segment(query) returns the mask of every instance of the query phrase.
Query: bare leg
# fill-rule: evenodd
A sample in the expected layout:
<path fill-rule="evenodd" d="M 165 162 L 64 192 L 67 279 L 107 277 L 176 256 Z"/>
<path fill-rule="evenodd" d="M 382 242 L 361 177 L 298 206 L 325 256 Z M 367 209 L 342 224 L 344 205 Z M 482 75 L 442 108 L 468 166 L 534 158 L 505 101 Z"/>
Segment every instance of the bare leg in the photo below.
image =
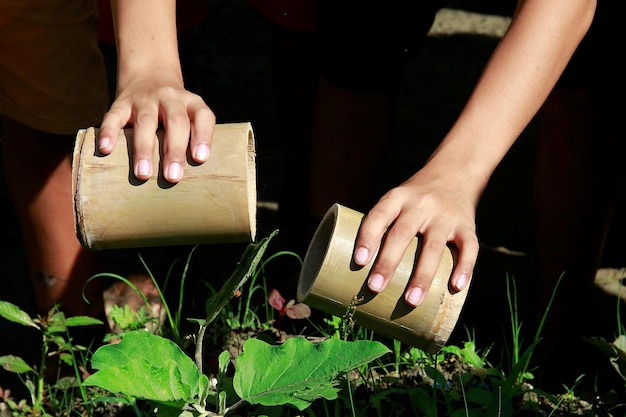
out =
<path fill-rule="evenodd" d="M 540 314 L 545 308 L 560 275 L 565 273 L 557 291 L 555 301 L 550 309 L 542 343 L 546 351 L 558 351 L 557 355 L 562 355 L 580 341 L 582 336 L 599 336 L 600 326 L 589 327 L 590 302 L 594 289 L 594 278 L 599 265 L 612 212 L 616 199 L 618 176 L 615 171 L 616 164 L 612 138 L 598 116 L 593 96 L 590 91 L 557 89 L 550 95 L 541 112 L 537 164 L 535 181 L 538 261 L 540 284 Z"/>
<path fill-rule="evenodd" d="M 352 92 L 335 86 L 322 78 L 319 83 L 316 104 L 312 143 L 310 186 L 311 211 L 314 217 L 320 219 L 333 203 L 337 202 L 361 211 L 367 211 L 374 202 L 373 187 L 384 154 L 388 146 L 391 129 L 392 105 L 393 101 L 391 92 L 369 93 Z"/>
<path fill-rule="evenodd" d="M 75 137 L 53 135 L 31 129 L 11 119 L 3 118 L 3 164 L 15 207 L 18 214 L 37 303 L 43 314 L 57 302 L 68 315 L 85 314 L 102 319 L 102 288 L 97 280 L 89 284 L 85 290 L 91 304 L 87 305 L 82 298 L 83 286 L 88 278 L 97 271 L 97 255 L 83 248 L 77 239 L 74 231 L 71 183 L 71 151 Z"/>
<path fill-rule="evenodd" d="M 356 93 L 335 86 L 321 78 L 316 63 L 314 40 L 310 34 L 293 32 L 274 27 L 273 49 L 274 91 L 276 103 L 283 161 L 283 181 L 279 213 L 280 241 L 281 249 L 293 251 L 304 256 L 316 227 L 327 210 L 336 202 L 365 212 L 373 202 L 372 189 L 384 148 L 388 145 L 392 109 L 392 93 Z M 288 297 L 294 294 L 300 264 L 284 268 L 287 279 L 283 276 L 276 284 Z"/>
<path fill-rule="evenodd" d="M 283 249 L 294 251 L 303 257 L 308 245 L 310 229 L 314 227 L 310 211 L 309 198 L 309 172 L 314 102 L 318 73 L 313 61 L 311 39 L 310 34 L 289 31 L 273 26 L 273 83 L 282 156 L 282 187 L 279 208 L 279 237 Z"/>

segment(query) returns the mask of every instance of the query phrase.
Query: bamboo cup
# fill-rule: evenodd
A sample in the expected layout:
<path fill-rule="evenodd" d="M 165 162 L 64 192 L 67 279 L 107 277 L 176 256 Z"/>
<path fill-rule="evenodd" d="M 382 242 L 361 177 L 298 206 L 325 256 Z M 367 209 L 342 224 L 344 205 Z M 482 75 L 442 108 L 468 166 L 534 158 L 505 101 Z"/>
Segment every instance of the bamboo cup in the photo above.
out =
<path fill-rule="evenodd" d="M 185 163 L 184 178 L 175 185 L 162 179 L 159 167 L 160 146 L 155 146 L 155 159 L 154 176 L 146 181 L 139 181 L 132 173 L 132 150 L 133 130 L 129 128 L 120 132 L 115 150 L 108 156 L 99 155 L 96 145 L 97 129 L 92 127 L 78 131 L 73 157 L 73 191 L 76 234 L 84 247 L 95 250 L 119 248 L 180 245 L 187 244 L 244 242 L 254 240 L 256 232 L 256 181 L 254 137 L 250 122 L 215 125 L 210 159 L 203 164 Z M 159 131 L 154 138 L 162 145 L 163 132 Z"/>
<path fill-rule="evenodd" d="M 404 294 L 418 255 L 420 240 L 415 237 L 403 257 L 401 263 L 385 290 L 377 295 L 367 288 L 367 280 L 371 265 L 359 267 L 352 260 L 354 245 L 363 214 L 335 203 L 325 215 L 317 229 L 306 253 L 298 284 L 297 295 L 298 300 L 324 312 L 338 316 L 345 316 L 349 308 L 353 308 L 356 323 L 383 335 L 417 347 L 431 353 L 436 353 L 444 346 L 456 324 L 467 294 L 467 287 L 459 292 L 452 291 L 448 284 L 454 261 L 452 253 L 447 247 L 423 304 L 417 307 L 410 306 L 404 300 Z"/>

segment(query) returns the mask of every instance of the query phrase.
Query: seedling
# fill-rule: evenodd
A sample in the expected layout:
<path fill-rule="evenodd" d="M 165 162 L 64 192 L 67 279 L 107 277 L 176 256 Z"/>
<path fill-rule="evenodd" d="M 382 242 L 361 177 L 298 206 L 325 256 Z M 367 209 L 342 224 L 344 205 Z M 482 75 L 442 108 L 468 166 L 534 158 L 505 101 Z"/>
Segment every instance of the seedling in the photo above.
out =
<path fill-rule="evenodd" d="M 77 379 L 82 379 L 81 363 L 78 355 L 84 353 L 88 348 L 74 344 L 69 334 L 69 329 L 73 327 L 103 325 L 102 321 L 87 316 L 77 316 L 66 318 L 58 306 L 54 306 L 47 315 L 34 318 L 14 304 L 4 301 L 0 301 L 0 315 L 6 319 L 24 326 L 34 328 L 42 334 L 42 349 L 39 366 L 31 366 L 20 357 L 12 355 L 0 356 L 0 367 L 19 375 L 24 385 L 29 390 L 31 403 L 21 402 L 8 402 L 9 406 L 23 413 L 28 412 L 29 414 L 47 416 L 44 407 L 44 398 L 46 394 L 45 383 L 46 372 L 52 358 L 57 358 L 59 362 L 71 366 Z M 81 393 L 83 401 L 87 402 L 87 394 L 81 386 Z"/>

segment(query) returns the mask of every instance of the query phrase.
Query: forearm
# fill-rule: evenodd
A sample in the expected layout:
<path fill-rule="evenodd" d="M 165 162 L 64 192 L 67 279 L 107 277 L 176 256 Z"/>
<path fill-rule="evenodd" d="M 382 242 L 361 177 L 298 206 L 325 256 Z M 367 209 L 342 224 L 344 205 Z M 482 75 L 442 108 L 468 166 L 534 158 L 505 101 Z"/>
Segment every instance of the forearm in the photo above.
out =
<path fill-rule="evenodd" d="M 178 52 L 176 21 L 176 0 L 111 0 L 118 54 L 118 91 L 124 88 L 131 82 L 149 77 L 165 77 L 177 87 L 183 88 L 183 81 Z"/>
<path fill-rule="evenodd" d="M 475 227 L 475 212 L 479 199 L 493 172 L 511 146 L 539 109 L 552 89 L 580 41 L 589 28 L 595 9 L 595 0 L 521 0 L 508 30 L 489 60 L 473 92 L 454 125 L 423 168 L 403 184 L 387 192 L 363 219 L 355 245 L 354 261 L 359 265 L 367 265 L 377 255 L 369 276 L 368 287 L 375 292 L 383 291 L 393 275 L 412 237 L 419 234 L 423 238 L 418 261 L 405 295 L 406 303 L 415 306 L 421 304 L 430 287 L 446 244 L 453 244 L 458 251 L 456 262 L 450 281 L 451 287 L 458 291 L 466 287 L 472 275 L 479 250 Z"/>
<path fill-rule="evenodd" d="M 589 28 L 595 8 L 595 0 L 528 0 L 520 2 L 508 30 L 489 60 L 471 96 L 456 122 L 432 156 L 426 170 L 452 170 L 458 174 L 459 181 L 474 188 L 468 190 L 477 201 L 495 168 L 523 130 L 535 115 L 552 89 L 583 36 Z"/>

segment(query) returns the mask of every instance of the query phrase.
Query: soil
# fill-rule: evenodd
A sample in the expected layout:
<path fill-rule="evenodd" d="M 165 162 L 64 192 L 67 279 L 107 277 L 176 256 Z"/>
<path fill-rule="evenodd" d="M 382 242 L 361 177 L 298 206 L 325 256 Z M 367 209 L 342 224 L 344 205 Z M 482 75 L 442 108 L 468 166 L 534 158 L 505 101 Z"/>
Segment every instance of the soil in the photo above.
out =
<path fill-rule="evenodd" d="M 382 191 L 405 179 L 420 167 L 449 127 L 466 99 L 488 57 L 507 27 L 512 2 L 457 0 L 439 14 L 420 57 L 410 64 L 401 89 L 400 104 L 389 156 L 378 185 Z M 274 117 L 269 64 L 269 33 L 265 24 L 247 5 L 246 0 L 212 0 L 214 13 L 206 24 L 194 35 L 200 40 L 192 69 L 186 76 L 189 88 L 201 94 L 217 115 L 220 123 L 249 121 L 253 123 L 257 145 L 257 173 L 259 189 L 258 237 L 266 236 L 277 227 L 275 207 L 282 190 L 278 181 L 281 156 L 277 138 L 278 120 Z M 535 307 L 522 301 L 533 293 L 536 273 L 532 251 L 532 181 L 536 125 L 532 122 L 502 162 L 494 174 L 477 212 L 477 227 L 480 233 L 482 249 L 466 305 L 450 343 L 460 343 L 466 339 L 465 328 L 475 330 L 478 345 L 494 342 L 496 348 L 504 347 L 503 332 L 509 325 L 505 277 L 513 276 L 517 278 L 521 313 Z M 16 303 L 28 311 L 35 311 L 17 221 L 3 181 L 0 188 L 0 299 Z M 217 246 L 200 247 L 197 256 L 201 258 L 197 267 L 200 278 L 229 276 L 246 246 L 235 245 Z M 610 232 L 603 266 L 608 268 L 601 285 L 615 292 L 621 288 L 618 281 L 623 275 L 619 255 L 624 247 L 619 236 L 626 228 L 622 219 L 617 219 Z M 37 336 L 15 325 L 0 320 L 0 355 L 15 352 L 18 345 L 23 356 L 37 357 Z M 165 264 L 187 254 L 188 247 L 143 250 L 142 255 Z M 589 313 L 589 321 L 615 321 L 615 316 L 605 316 L 603 308 Z M 136 251 L 120 251 L 109 255 L 125 262 L 136 257 Z"/>

